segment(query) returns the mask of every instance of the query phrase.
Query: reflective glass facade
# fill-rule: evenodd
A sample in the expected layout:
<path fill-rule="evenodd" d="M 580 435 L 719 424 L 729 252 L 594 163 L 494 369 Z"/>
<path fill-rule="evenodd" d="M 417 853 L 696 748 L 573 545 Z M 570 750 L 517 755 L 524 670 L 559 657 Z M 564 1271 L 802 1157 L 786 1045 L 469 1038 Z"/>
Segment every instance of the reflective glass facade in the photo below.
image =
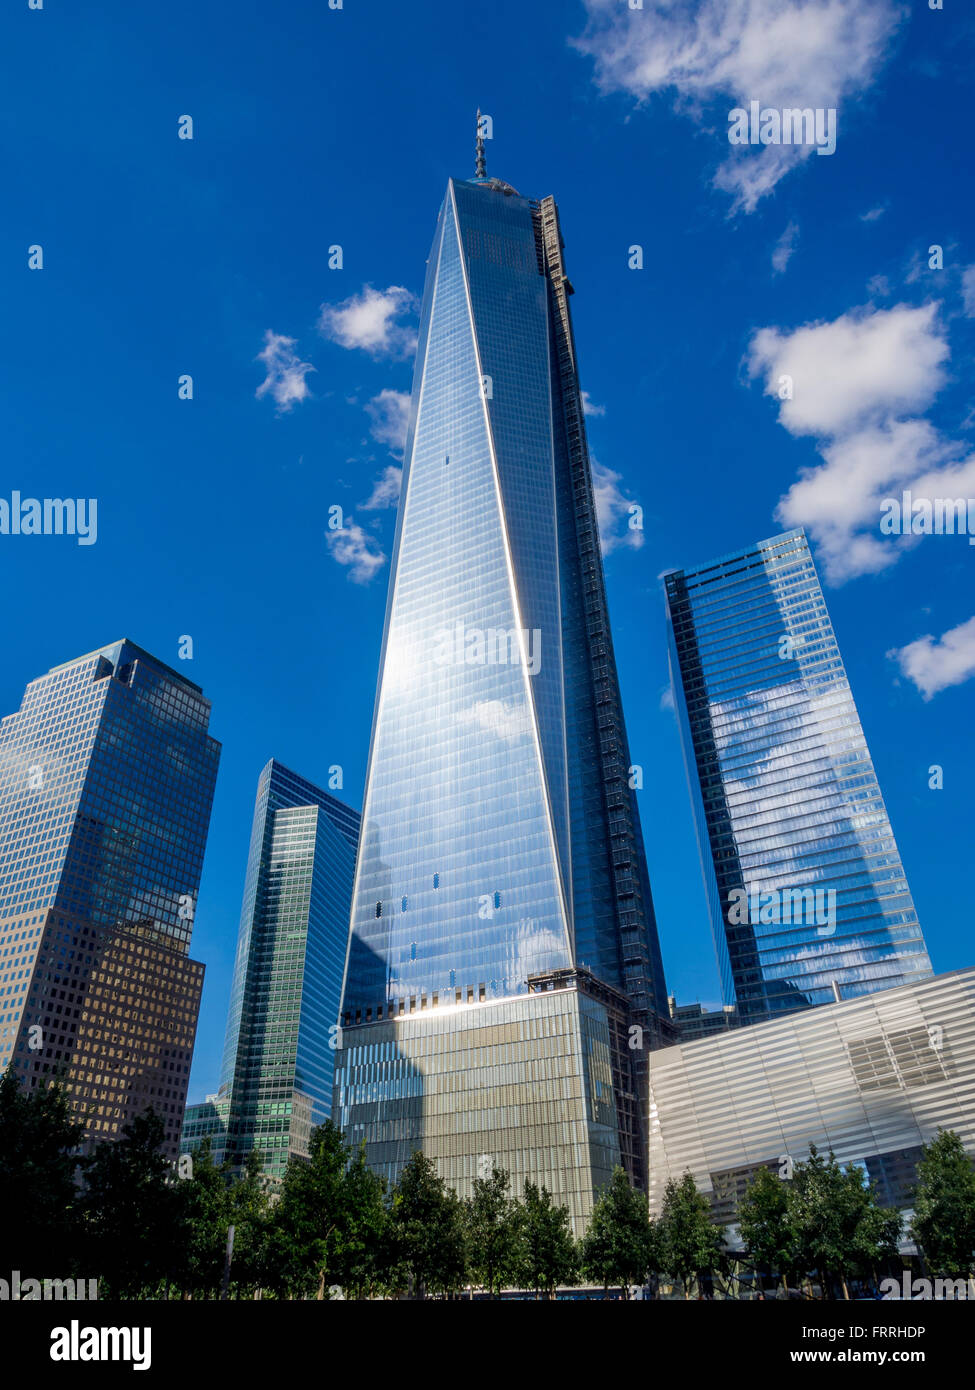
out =
<path fill-rule="evenodd" d="M 797 529 L 699 567 L 666 575 L 671 671 L 725 1001 L 736 1004 L 743 1023 L 929 978 L 932 972 L 908 886 L 805 535 Z"/>
<path fill-rule="evenodd" d="M 34 1086 L 56 1072 L 66 1075 L 74 1103 L 89 1110 L 88 1128 L 92 1139 L 116 1136 L 124 1122 L 150 1102 L 165 1119 L 168 1149 L 176 1151 L 195 1033 L 204 967 L 188 957 L 220 748 L 208 733 L 210 704 L 198 686 L 129 641 L 119 641 L 49 671 L 28 686 L 20 710 L 0 723 L 0 1068 L 10 1062 Z"/>
<path fill-rule="evenodd" d="M 811 1143 L 822 1152 L 832 1150 L 841 1164 L 858 1164 L 875 1183 L 881 1204 L 909 1210 L 920 1150 L 942 1127 L 957 1132 L 967 1152 L 975 1159 L 975 970 L 967 969 L 709 1038 L 658 1051 L 650 1056 L 650 1208 L 659 1214 L 667 1183 L 689 1171 L 712 1203 L 716 1221 L 733 1227 L 740 1197 L 757 1170 L 763 1166 L 786 1178 L 784 1159 L 807 1160 Z"/>
<path fill-rule="evenodd" d="M 227 1030 L 219 1097 L 188 1110 L 182 1143 L 189 1150 L 208 1132 L 215 1155 L 229 1157 L 238 1168 L 251 1148 L 261 1149 L 267 1174 L 281 1177 L 291 1154 L 307 1154 L 310 1130 L 330 1115 L 338 1017 L 359 822 L 358 813 L 272 759 L 262 771 L 258 786 Z"/>
<path fill-rule="evenodd" d="M 531 996 L 533 977 L 583 968 L 624 995 L 654 1042 L 667 1035 L 667 1003 L 613 656 L 568 301 L 557 210 L 552 199 L 528 200 L 500 181 L 449 182 L 428 264 L 365 798 L 343 1001 L 343 1021 L 353 1028 L 429 1010 Z M 459 1108 L 494 1104 L 470 1090 Z M 638 1089 L 618 1076 L 620 1094 Z M 464 1158 L 469 1181 L 476 1154 Z"/>

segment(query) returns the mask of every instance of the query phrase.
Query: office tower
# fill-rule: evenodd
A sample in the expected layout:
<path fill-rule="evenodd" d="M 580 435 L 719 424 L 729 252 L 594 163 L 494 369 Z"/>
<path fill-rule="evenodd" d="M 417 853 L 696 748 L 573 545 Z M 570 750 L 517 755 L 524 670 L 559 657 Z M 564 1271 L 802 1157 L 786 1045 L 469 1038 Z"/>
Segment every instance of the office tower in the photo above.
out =
<path fill-rule="evenodd" d="M 669 996 L 670 1016 L 678 1030 L 678 1041 L 683 1042 L 695 1040 L 724 1032 L 738 1026 L 737 1011 L 733 1005 L 724 1005 L 721 1009 L 707 1010 L 699 1003 L 688 1005 L 679 1005 L 674 996 Z"/>
<path fill-rule="evenodd" d="M 437 1161 L 442 1175 L 462 1193 L 492 1159 L 512 1171 L 516 1191 L 529 1175 L 569 1202 L 577 1226 L 620 1157 L 642 1184 L 644 1159 L 635 1072 L 649 1048 L 672 1035 L 612 648 L 557 209 L 552 197 L 533 202 L 485 173 L 481 146 L 476 180 L 449 181 L 428 263 L 368 771 L 343 1000 L 343 1049 L 337 1064 L 337 1104 L 344 1130 L 391 1179 L 418 1146 Z"/>
<path fill-rule="evenodd" d="M 359 814 L 273 759 L 262 770 L 258 784 L 219 1093 L 187 1111 L 183 1134 L 184 1150 L 192 1149 L 208 1133 L 216 1161 L 228 1157 L 238 1172 L 252 1148 L 261 1150 L 266 1174 L 282 1177 L 290 1155 L 307 1155 L 310 1131 L 330 1115 L 341 988 L 359 824 Z"/>
<path fill-rule="evenodd" d="M 796 529 L 703 565 L 666 574 L 666 589 L 672 678 L 725 1003 L 736 1003 L 742 1024 L 923 979 L 932 973 L 909 889 L 805 535 Z"/>
<path fill-rule="evenodd" d="M 942 1128 L 956 1131 L 969 1155 L 975 1156 L 975 969 L 965 969 L 721 1034 L 658 1051 L 650 1057 L 650 1210 L 659 1215 L 668 1181 L 690 1172 L 721 1225 L 733 1226 L 741 1196 L 760 1167 L 785 1177 L 787 1161 L 808 1160 L 811 1143 L 824 1153 L 832 1150 L 841 1165 L 858 1164 L 875 1183 L 880 1204 L 903 1211 L 911 1207 L 921 1149 Z M 741 1248 L 735 1229 L 725 1233 L 730 1249 Z M 900 1248 L 912 1248 L 905 1230 Z"/>
<path fill-rule="evenodd" d="M 0 722 L 0 1068 L 10 1063 L 30 1088 L 61 1075 L 92 1142 L 118 1136 L 124 1124 L 151 1105 L 165 1122 L 165 1151 L 176 1157 L 205 967 L 188 957 L 220 749 L 208 733 L 210 703 L 197 685 L 126 639 L 59 666 L 28 684 L 20 710 Z"/>

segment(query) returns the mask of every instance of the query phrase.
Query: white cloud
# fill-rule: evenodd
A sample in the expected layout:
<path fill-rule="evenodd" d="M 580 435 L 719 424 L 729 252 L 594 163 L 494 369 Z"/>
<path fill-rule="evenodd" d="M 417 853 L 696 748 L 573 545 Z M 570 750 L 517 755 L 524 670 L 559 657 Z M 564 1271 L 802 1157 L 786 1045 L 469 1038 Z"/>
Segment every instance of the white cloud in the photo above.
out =
<path fill-rule="evenodd" d="M 395 465 L 388 465 L 379 478 L 375 480 L 372 493 L 367 500 L 359 504 L 362 510 L 380 510 L 397 505 L 400 496 L 402 479 L 402 468 Z"/>
<path fill-rule="evenodd" d="M 659 709 L 662 711 L 675 711 L 676 707 L 672 686 L 667 684 L 661 691 L 659 701 Z"/>
<path fill-rule="evenodd" d="M 916 308 L 902 304 L 889 309 L 855 309 L 830 322 L 816 322 L 786 333 L 774 328 L 763 328 L 754 335 L 750 346 L 749 369 L 752 376 L 765 376 L 765 393 L 779 398 L 781 376 L 792 377 L 794 398 L 781 401 L 779 420 L 791 434 L 838 434 L 862 422 L 926 407 L 944 382 L 943 364 L 949 356 L 949 348 L 937 318 L 938 304 L 933 303 Z"/>
<path fill-rule="evenodd" d="M 310 364 L 301 361 L 294 351 L 297 340 L 268 330 L 265 334 L 265 346 L 255 359 L 264 362 L 267 375 L 254 394 L 259 400 L 269 393 L 275 402 L 279 414 L 289 412 L 295 404 L 308 398 L 311 392 L 305 379 L 307 373 L 316 369 Z"/>
<path fill-rule="evenodd" d="M 594 60 L 596 81 L 603 92 L 624 91 L 642 103 L 655 93 L 673 90 L 678 106 L 703 126 L 715 116 L 705 108 L 723 97 L 736 107 L 754 100 L 771 107 L 839 107 L 844 99 L 855 100 L 871 86 L 907 9 L 899 0 L 656 0 L 645 0 L 642 9 L 631 10 L 620 0 L 585 0 L 589 24 L 575 46 Z M 769 145 L 732 154 L 720 168 L 715 183 L 735 195 L 736 205 L 750 212 L 789 170 L 810 154 L 812 146 Z M 727 130 L 725 110 L 715 120 L 722 142 Z"/>
<path fill-rule="evenodd" d="M 385 563 L 387 558 L 377 540 L 366 532 L 355 522 L 349 520 L 341 530 L 324 532 L 332 558 L 338 563 L 349 568 L 348 578 L 354 583 L 367 584 Z"/>
<path fill-rule="evenodd" d="M 788 527 L 804 526 L 816 541 L 827 581 L 833 584 L 890 567 L 918 537 L 884 537 L 879 530 L 882 500 L 908 489 L 918 498 L 975 496 L 975 456 L 963 459 L 961 446 L 943 437 L 929 421 L 911 414 L 928 405 L 943 382 L 949 348 L 937 315 L 937 303 L 915 308 L 901 304 L 889 310 L 857 309 L 831 322 L 813 323 L 787 333 L 771 327 L 757 331 L 750 346 L 749 371 L 764 378 L 766 392 L 778 398 L 783 378 L 791 378 L 793 398 L 780 401 L 779 420 L 791 434 L 814 436 L 822 462 L 801 469 L 799 478 L 779 501 L 775 517 Z"/>
<path fill-rule="evenodd" d="M 887 655 L 897 661 L 903 674 L 915 684 L 926 701 L 945 688 L 961 683 L 975 675 L 975 616 L 937 638 L 929 634 L 922 637 L 900 649 L 891 650 Z"/>
<path fill-rule="evenodd" d="M 775 516 L 789 527 L 804 525 L 817 541 L 827 580 L 834 584 L 867 573 L 876 573 L 895 563 L 905 549 L 918 542 L 916 537 L 883 537 L 879 530 L 881 503 L 886 496 L 898 498 L 906 488 L 919 498 L 975 496 L 975 456 L 961 463 L 951 456 L 955 448 L 925 419 L 894 420 L 856 432 L 820 446 L 824 464 L 801 471 L 800 478 L 780 501 Z"/>
<path fill-rule="evenodd" d="M 417 337 L 414 328 L 396 321 L 404 316 L 414 314 L 417 307 L 416 298 L 402 286 L 391 286 L 384 290 L 377 290 L 367 284 L 361 292 L 335 305 L 322 304 L 318 326 L 323 335 L 345 348 L 361 348 L 375 357 L 405 358 L 411 355 L 416 347 Z"/>
<path fill-rule="evenodd" d="M 593 416 L 597 417 L 606 415 L 606 411 L 605 407 L 594 403 L 587 391 L 582 391 L 581 396 L 584 414 L 586 416 Z"/>
<path fill-rule="evenodd" d="M 967 317 L 975 317 L 975 263 L 965 269 L 962 273 L 961 282 L 964 312 Z"/>
<path fill-rule="evenodd" d="M 877 220 L 883 216 L 887 209 L 883 204 L 875 207 L 860 215 L 860 221 L 869 223 Z"/>
<path fill-rule="evenodd" d="M 880 274 L 872 276 L 868 282 L 867 287 L 868 291 L 871 295 L 880 298 L 887 297 L 892 293 L 889 278 Z"/>
<path fill-rule="evenodd" d="M 411 398 L 409 393 L 385 388 L 367 403 L 365 408 L 371 419 L 370 432 L 374 439 L 386 445 L 395 456 L 401 457 L 405 442 Z"/>
<path fill-rule="evenodd" d="M 799 233 L 799 225 L 794 221 L 790 221 L 774 247 L 771 259 L 774 274 L 779 274 L 784 272 L 794 252 Z"/>
<path fill-rule="evenodd" d="M 530 730 L 527 707 L 500 700 L 477 701 L 471 709 L 459 711 L 456 716 L 457 721 L 463 724 L 470 724 L 492 734 L 504 742 L 511 744 L 517 743 L 527 736 Z"/>
<path fill-rule="evenodd" d="M 621 475 L 601 465 L 593 458 L 592 463 L 592 477 L 602 554 L 607 555 L 619 547 L 641 548 L 643 544 L 643 530 L 630 528 L 630 508 L 636 504 L 620 490 Z M 625 520 L 625 529 L 620 529 Z"/>

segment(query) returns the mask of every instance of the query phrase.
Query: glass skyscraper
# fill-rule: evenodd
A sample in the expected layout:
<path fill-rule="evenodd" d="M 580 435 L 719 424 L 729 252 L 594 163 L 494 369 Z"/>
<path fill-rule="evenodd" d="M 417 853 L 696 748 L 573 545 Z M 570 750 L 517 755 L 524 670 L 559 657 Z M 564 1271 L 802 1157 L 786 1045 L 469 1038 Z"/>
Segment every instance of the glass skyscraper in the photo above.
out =
<path fill-rule="evenodd" d="M 642 1183 L 643 1157 L 635 1075 L 648 1048 L 670 1037 L 667 1002 L 611 641 L 558 218 L 555 201 L 526 199 L 501 180 L 486 178 L 480 157 L 476 180 L 449 181 L 428 264 L 366 788 L 343 1000 L 344 1036 L 335 1092 L 343 1128 L 391 1178 L 417 1146 L 438 1161 L 442 1175 L 463 1192 L 489 1157 L 512 1170 L 516 1191 L 526 1175 L 545 1182 L 569 1204 L 578 1223 L 620 1156 Z"/>
<path fill-rule="evenodd" d="M 695 568 L 665 575 L 672 679 L 724 997 L 747 1023 L 928 978 L 932 972 L 913 902 L 805 535 L 796 529 Z"/>
<path fill-rule="evenodd" d="M 123 1125 L 150 1104 L 165 1120 L 167 1153 L 176 1155 L 197 1022 L 204 967 L 188 957 L 220 749 L 208 732 L 210 704 L 198 686 L 126 639 L 52 669 L 28 685 L 20 710 L 0 722 L 0 1069 L 10 1063 L 30 1088 L 59 1075 L 66 1081 L 73 1107 L 86 1118 L 89 1140 L 117 1137 Z"/>
<path fill-rule="evenodd" d="M 190 1151 L 208 1134 L 216 1161 L 228 1158 L 238 1172 L 252 1148 L 261 1150 L 266 1174 L 281 1178 L 290 1156 L 307 1154 L 310 1131 L 330 1114 L 341 988 L 359 823 L 358 813 L 273 759 L 262 771 L 258 785 L 219 1092 L 201 1104 L 187 1108 L 182 1147 Z"/>

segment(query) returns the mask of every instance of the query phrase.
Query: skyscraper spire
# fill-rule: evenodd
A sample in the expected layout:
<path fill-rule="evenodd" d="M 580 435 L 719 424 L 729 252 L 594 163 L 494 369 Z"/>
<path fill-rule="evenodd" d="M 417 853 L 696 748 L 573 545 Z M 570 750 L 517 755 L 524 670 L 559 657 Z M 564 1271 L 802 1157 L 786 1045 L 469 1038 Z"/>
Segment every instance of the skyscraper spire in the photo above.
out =
<path fill-rule="evenodd" d="M 481 132 L 481 113 L 479 107 L 476 114 L 476 168 L 475 173 L 476 179 L 481 180 L 486 179 L 486 167 L 484 141 Z"/>
<path fill-rule="evenodd" d="M 581 1234 L 596 1196 L 619 1162 L 644 1191 L 649 1049 L 671 1036 L 663 974 L 611 639 L 597 527 L 557 209 L 552 199 L 529 200 L 485 169 L 483 143 L 494 134 L 488 117 L 479 113 L 476 178 L 449 181 L 428 263 L 404 483 L 370 752 L 343 989 L 341 1050 L 336 1050 L 333 1119 L 392 1182 L 419 1147 L 463 1197 L 472 1192 L 483 1154 L 507 1168 L 515 1191 L 541 1173 Z M 471 631 L 499 638 L 469 661 Z M 496 1050 L 511 1043 L 512 1058 L 502 1086 Z M 388 1071 L 374 1080 L 375 1056 Z"/>

